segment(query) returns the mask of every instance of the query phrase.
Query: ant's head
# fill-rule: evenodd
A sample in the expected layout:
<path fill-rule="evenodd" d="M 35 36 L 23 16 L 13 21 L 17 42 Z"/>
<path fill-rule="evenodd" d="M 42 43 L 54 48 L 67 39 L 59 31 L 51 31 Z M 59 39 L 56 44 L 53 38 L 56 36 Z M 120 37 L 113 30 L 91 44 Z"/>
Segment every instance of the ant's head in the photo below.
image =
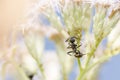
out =
<path fill-rule="evenodd" d="M 71 37 L 73 38 L 70 38 L 70 42 L 73 43 L 75 42 L 75 38 Z"/>

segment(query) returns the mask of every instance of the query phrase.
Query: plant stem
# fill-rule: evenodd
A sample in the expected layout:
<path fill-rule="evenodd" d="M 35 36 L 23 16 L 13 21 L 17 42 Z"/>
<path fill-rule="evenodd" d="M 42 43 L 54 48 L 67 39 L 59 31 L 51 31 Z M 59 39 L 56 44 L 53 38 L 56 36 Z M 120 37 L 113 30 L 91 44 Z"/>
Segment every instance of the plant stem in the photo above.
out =
<path fill-rule="evenodd" d="M 35 53 L 37 53 L 35 49 L 34 53 L 33 53 L 32 49 L 33 50 L 32 48 L 28 46 L 27 41 L 25 36 L 22 37 L 24 37 L 24 41 L 27 48 L 29 52 L 32 57 L 36 62 L 39 69 L 41 73 L 43 78 L 45 79 L 44 69 L 43 68 L 42 64 L 37 55 L 33 55 Z M 33 44 L 32 47 L 36 45 L 34 44 Z"/>
<path fill-rule="evenodd" d="M 90 61 L 92 56 L 93 56 L 95 51 L 96 51 L 97 48 L 100 43 L 101 40 L 98 40 L 96 44 L 95 45 L 95 46 L 91 51 L 89 54 L 89 55 L 86 62 L 85 67 L 87 67 Z"/>
<path fill-rule="evenodd" d="M 81 72 L 78 78 L 78 80 L 83 80 L 84 76 L 86 73 L 87 70 L 88 72 L 89 63 L 91 59 L 94 54 L 94 53 L 96 50 L 101 40 L 102 39 L 98 40 L 96 44 L 95 45 L 95 46 L 91 51 L 89 54 L 85 64 L 85 68 L 81 70 Z"/>
<path fill-rule="evenodd" d="M 46 78 L 44 72 L 44 70 L 41 62 L 37 60 L 36 59 L 37 64 L 42 75 L 45 80 Z"/>
<path fill-rule="evenodd" d="M 82 71 L 82 67 L 81 62 L 79 57 L 78 59 L 77 59 L 80 72 Z"/>
<path fill-rule="evenodd" d="M 109 56 L 104 56 L 102 57 L 96 62 L 92 64 L 85 69 L 84 70 L 80 76 L 80 79 L 78 80 L 83 80 L 85 76 L 87 73 L 88 72 L 93 68 L 98 65 L 107 60 L 111 57 Z"/>

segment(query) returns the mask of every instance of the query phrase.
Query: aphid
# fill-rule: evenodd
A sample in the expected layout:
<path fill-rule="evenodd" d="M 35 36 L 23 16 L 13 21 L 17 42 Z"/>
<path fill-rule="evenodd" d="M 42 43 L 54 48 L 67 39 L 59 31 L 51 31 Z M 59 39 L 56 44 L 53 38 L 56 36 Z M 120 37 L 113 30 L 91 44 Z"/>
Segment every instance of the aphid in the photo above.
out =
<path fill-rule="evenodd" d="M 75 42 L 77 38 L 78 37 L 73 36 L 69 38 L 64 42 L 68 42 L 68 45 L 70 45 L 66 48 L 71 49 L 73 50 L 66 53 L 71 56 L 73 55 L 69 53 L 74 53 L 72 54 L 77 58 L 79 58 L 83 56 L 85 54 L 83 54 L 77 49 L 82 45 L 77 45 Z"/>

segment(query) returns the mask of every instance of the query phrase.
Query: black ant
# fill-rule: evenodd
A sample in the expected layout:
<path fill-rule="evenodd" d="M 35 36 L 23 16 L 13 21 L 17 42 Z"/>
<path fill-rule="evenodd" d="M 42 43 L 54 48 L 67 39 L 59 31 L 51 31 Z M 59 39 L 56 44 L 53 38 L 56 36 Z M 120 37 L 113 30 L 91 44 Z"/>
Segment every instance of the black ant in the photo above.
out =
<path fill-rule="evenodd" d="M 75 53 L 74 56 L 78 58 L 82 57 L 84 54 L 83 54 L 78 50 L 77 49 L 82 45 L 77 45 L 75 42 L 77 38 L 78 37 L 73 36 L 69 38 L 64 42 L 68 42 L 69 46 L 67 47 L 68 49 L 71 48 L 73 50 L 66 53 L 71 56 L 73 56 L 69 53 Z"/>

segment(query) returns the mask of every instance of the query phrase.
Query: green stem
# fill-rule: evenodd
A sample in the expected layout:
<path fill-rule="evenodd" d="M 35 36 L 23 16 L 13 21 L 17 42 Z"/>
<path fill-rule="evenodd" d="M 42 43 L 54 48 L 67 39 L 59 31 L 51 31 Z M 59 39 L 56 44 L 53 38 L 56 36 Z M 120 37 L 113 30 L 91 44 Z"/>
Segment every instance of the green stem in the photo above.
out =
<path fill-rule="evenodd" d="M 81 75 L 83 71 L 82 65 L 79 57 L 77 60 L 79 68 L 79 75 Z M 80 38 L 78 38 L 77 43 L 79 46 L 80 44 L 80 43 L 81 37 L 79 35 Z M 78 76 L 77 80 L 80 80 L 80 76 Z M 79 47 L 79 49 L 80 49 L 80 48 Z"/>
<path fill-rule="evenodd" d="M 111 56 L 104 56 L 102 57 L 96 62 L 89 66 L 85 69 L 84 70 L 80 76 L 80 79 L 78 80 L 83 80 L 85 76 L 87 73 L 88 72 L 93 68 L 98 65 L 107 60 L 109 60 L 107 59 Z"/>
<path fill-rule="evenodd" d="M 82 67 L 80 59 L 79 58 L 77 59 L 80 72 L 82 71 Z"/>
<path fill-rule="evenodd" d="M 43 68 L 42 64 L 38 58 L 38 56 L 36 55 L 32 55 L 35 53 L 37 53 L 35 49 L 34 53 L 32 50 L 34 50 L 32 48 L 28 46 L 28 43 L 25 36 L 24 37 L 24 41 L 27 48 L 30 54 L 36 62 L 43 77 L 45 79 L 44 69 Z M 34 46 L 35 46 L 35 44 L 31 45 Z"/>
<path fill-rule="evenodd" d="M 13 58 L 13 55 L 9 60 L 8 58 L 8 62 L 7 60 L 4 64 L 3 62 L 1 73 L 2 72 L 1 76 L 2 75 L 1 79 L 2 77 L 2 80 L 5 80 L 5 75 L 6 69 L 8 66 L 6 65 L 12 64 L 12 66 L 16 69 L 14 70 L 18 70 L 16 71 L 20 74 L 20 78 L 21 76 L 23 80 L 29 80 L 29 79 L 25 72 L 20 66 Z M 14 55 L 14 52 L 13 53 Z"/>
<path fill-rule="evenodd" d="M 78 60 L 79 72 L 81 76 L 81 74 L 83 69 L 82 66 L 80 59 L 78 57 L 77 62 Z M 78 76 L 77 80 L 80 80 L 80 76 Z"/>
<path fill-rule="evenodd" d="M 37 64 L 42 75 L 45 80 L 46 78 L 44 73 L 44 69 L 42 63 L 40 61 L 36 60 Z"/>
<path fill-rule="evenodd" d="M 87 67 L 90 61 L 92 56 L 93 56 L 95 51 L 96 51 L 97 48 L 100 43 L 101 40 L 98 40 L 96 44 L 95 45 L 95 46 L 88 55 L 89 55 L 86 62 L 85 67 Z"/>
<path fill-rule="evenodd" d="M 109 60 L 107 59 L 111 56 L 104 56 L 102 57 L 96 62 L 91 65 L 87 68 L 87 71 L 91 70 L 93 67 L 107 60 Z"/>
<path fill-rule="evenodd" d="M 29 79 L 25 73 L 22 68 L 20 68 L 16 63 L 15 64 L 13 60 L 13 64 L 16 68 L 23 78 L 25 80 L 29 80 Z"/>
<path fill-rule="evenodd" d="M 92 57 L 94 54 L 94 53 L 96 50 L 101 40 L 98 40 L 96 44 L 95 45 L 95 46 L 88 55 L 88 57 L 85 64 L 85 69 L 82 70 L 79 76 L 78 80 L 83 80 L 83 77 L 85 74 L 89 65 L 89 61 L 90 62 Z"/>

